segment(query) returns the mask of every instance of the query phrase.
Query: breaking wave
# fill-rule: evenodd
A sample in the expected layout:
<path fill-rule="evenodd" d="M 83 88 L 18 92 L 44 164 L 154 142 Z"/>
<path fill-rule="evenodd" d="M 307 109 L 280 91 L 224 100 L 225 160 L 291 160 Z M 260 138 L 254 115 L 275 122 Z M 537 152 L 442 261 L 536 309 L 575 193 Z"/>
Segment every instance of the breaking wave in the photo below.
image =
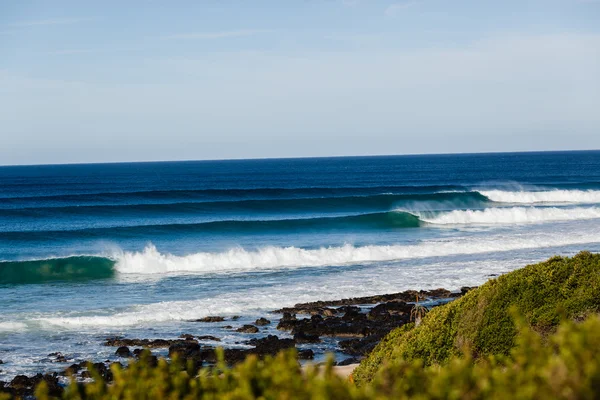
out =
<path fill-rule="evenodd" d="M 533 223 L 592 219 L 600 218 L 600 208 L 584 208 L 580 207 L 574 208 L 567 208 L 547 207 L 543 208 L 527 207 L 510 207 L 505 208 L 491 208 L 480 210 L 455 210 L 445 213 L 430 215 L 420 215 L 421 220 L 433 224 L 440 224 L 444 225 L 457 224 L 500 224 Z"/>
<path fill-rule="evenodd" d="M 560 190 L 538 191 L 513 191 L 491 190 L 488 191 L 482 190 L 479 192 L 490 200 L 496 202 L 522 204 L 547 203 L 589 203 L 600 203 L 600 190 Z"/>

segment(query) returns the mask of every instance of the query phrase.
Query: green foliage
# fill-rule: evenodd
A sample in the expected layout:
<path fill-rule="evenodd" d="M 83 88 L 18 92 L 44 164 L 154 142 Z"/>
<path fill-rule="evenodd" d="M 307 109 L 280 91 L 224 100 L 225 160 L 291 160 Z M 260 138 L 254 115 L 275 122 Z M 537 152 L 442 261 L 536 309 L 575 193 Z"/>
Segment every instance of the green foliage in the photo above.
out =
<path fill-rule="evenodd" d="M 356 371 L 355 378 L 359 385 L 371 381 L 382 365 L 403 360 L 409 362 L 417 360 L 425 365 L 442 364 L 465 351 L 475 358 L 491 355 L 508 355 L 515 343 L 516 327 L 508 311 L 512 307 L 536 331 L 544 335 L 551 334 L 562 317 L 573 319 L 582 319 L 588 314 L 600 310 L 600 255 L 583 252 L 572 258 L 554 257 L 545 262 L 525 267 L 490 281 L 459 299 L 444 306 L 435 308 L 424 317 L 421 325 L 413 329 L 400 328 L 394 331 L 364 360 Z"/>
<path fill-rule="evenodd" d="M 516 345 L 507 356 L 484 356 L 475 361 L 470 354 L 450 357 L 444 365 L 423 366 L 422 360 L 400 360 L 384 365 L 370 383 L 359 387 L 335 374 L 330 363 L 321 372 L 312 367 L 302 372 L 293 353 L 289 351 L 261 361 L 252 355 L 233 369 L 226 369 L 222 363 L 215 369 L 202 369 L 197 375 L 185 370 L 176 362 L 170 364 L 161 359 L 156 367 L 151 367 L 144 361 L 134 363 L 127 369 L 113 366 L 114 381 L 107 386 L 96 373 L 94 383 L 86 385 L 72 384 L 64 394 L 64 400 L 219 399 L 239 400 L 262 399 L 300 400 L 317 399 L 363 400 L 370 399 L 415 399 L 419 400 L 458 399 L 474 400 L 479 399 L 595 399 L 600 397 L 600 318 L 594 314 L 581 324 L 571 321 L 564 322 L 555 334 L 546 337 L 531 329 L 524 320 L 519 323 Z M 50 400 L 46 388 L 42 383 L 35 395 L 41 400 Z"/>

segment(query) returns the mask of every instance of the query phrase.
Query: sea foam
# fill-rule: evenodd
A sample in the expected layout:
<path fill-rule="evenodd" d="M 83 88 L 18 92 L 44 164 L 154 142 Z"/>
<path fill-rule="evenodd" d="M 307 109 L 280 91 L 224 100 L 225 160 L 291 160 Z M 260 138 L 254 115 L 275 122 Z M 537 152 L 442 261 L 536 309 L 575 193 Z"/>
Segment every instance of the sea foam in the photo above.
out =
<path fill-rule="evenodd" d="M 182 256 L 159 252 L 152 244 L 140 252 L 124 252 L 115 256 L 117 260 L 115 269 L 122 274 L 213 273 L 222 273 L 306 267 L 317 267 L 353 264 L 365 264 L 377 262 L 468 254 L 475 254 L 515 250 L 551 247 L 598 242 L 600 238 L 598 232 L 588 232 L 582 233 L 573 233 L 568 235 L 546 234 L 523 236 L 515 234 L 510 236 L 495 235 L 476 238 L 468 237 L 460 237 L 449 240 L 442 239 L 425 241 L 415 244 L 411 244 L 354 246 L 350 244 L 334 247 L 325 247 L 314 249 L 306 249 L 295 247 L 266 247 L 255 250 L 237 248 L 222 252 L 203 252 Z"/>
<path fill-rule="evenodd" d="M 431 216 L 423 215 L 418 215 L 422 221 L 434 224 L 503 224 L 528 223 L 535 223 L 559 221 L 584 220 L 600 218 L 600 208 L 593 207 L 587 208 L 580 207 L 572 208 L 567 208 L 547 207 L 543 208 L 527 207 L 509 207 L 505 208 L 490 208 L 482 210 L 456 210 Z"/>
<path fill-rule="evenodd" d="M 491 190 L 487 191 L 478 191 L 492 201 L 497 202 L 521 204 L 546 203 L 569 203 L 573 204 L 580 203 L 600 203 L 600 191 L 596 190 L 562 190 L 540 191 L 512 191 Z"/>

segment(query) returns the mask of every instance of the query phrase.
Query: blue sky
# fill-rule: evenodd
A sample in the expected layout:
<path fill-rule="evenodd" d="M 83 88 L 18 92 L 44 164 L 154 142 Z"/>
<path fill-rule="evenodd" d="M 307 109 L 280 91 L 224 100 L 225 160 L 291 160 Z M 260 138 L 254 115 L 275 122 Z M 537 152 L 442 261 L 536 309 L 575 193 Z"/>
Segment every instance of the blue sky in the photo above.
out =
<path fill-rule="evenodd" d="M 424 0 L 402 1 L 358 0 L 200 1 L 14 1 L 0 2 L 0 164 L 15 164 L 388 154 L 581 149 L 600 149 L 600 0 L 472 1 Z"/>

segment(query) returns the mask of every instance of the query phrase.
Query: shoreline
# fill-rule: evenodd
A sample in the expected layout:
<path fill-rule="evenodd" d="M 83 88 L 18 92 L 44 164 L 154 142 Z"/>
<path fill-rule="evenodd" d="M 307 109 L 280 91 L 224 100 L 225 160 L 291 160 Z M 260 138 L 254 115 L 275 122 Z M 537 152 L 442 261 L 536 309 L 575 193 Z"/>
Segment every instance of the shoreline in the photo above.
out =
<path fill-rule="evenodd" d="M 113 378 L 109 367 L 115 363 L 126 366 L 129 359 L 147 358 L 152 365 L 161 357 L 170 359 L 176 355 L 186 362 L 192 362 L 196 368 L 215 365 L 220 338 L 202 334 L 203 326 L 207 328 L 216 324 L 226 324 L 222 327 L 230 334 L 257 336 L 241 342 L 244 348 L 224 348 L 223 352 L 226 364 L 234 365 L 242 361 L 249 355 L 261 357 L 276 355 L 281 350 L 296 348 L 299 362 L 306 364 L 315 359 L 315 352 L 323 352 L 324 345 L 327 353 L 337 352 L 344 355 L 344 359 L 338 359 L 334 366 L 335 373 L 343 377 L 348 377 L 364 356 L 370 352 L 388 332 L 411 321 L 411 311 L 417 298 L 429 308 L 444 304 L 463 295 L 472 288 L 466 287 L 457 292 L 441 289 L 426 291 L 409 290 L 396 293 L 305 303 L 299 303 L 294 306 L 270 311 L 252 323 L 237 327 L 233 326 L 240 317 L 210 316 L 193 321 L 199 324 L 197 334 L 182 334 L 176 339 L 144 339 L 124 337 L 110 337 L 105 339 L 101 345 L 115 348 L 115 354 L 121 361 L 98 361 L 92 364 L 103 378 L 109 381 Z M 33 376 L 18 375 L 8 382 L 0 382 L 0 392 L 24 395 L 31 394 L 35 385 L 44 380 L 58 391 L 68 382 L 68 375 L 79 381 L 88 380 L 87 359 L 68 365 L 62 372 L 41 372 Z M 48 355 L 55 358 L 56 362 L 68 364 L 68 358 L 57 352 Z M 265 335 L 261 328 L 277 326 L 278 335 Z M 209 341 L 215 345 L 208 345 L 200 342 Z"/>

